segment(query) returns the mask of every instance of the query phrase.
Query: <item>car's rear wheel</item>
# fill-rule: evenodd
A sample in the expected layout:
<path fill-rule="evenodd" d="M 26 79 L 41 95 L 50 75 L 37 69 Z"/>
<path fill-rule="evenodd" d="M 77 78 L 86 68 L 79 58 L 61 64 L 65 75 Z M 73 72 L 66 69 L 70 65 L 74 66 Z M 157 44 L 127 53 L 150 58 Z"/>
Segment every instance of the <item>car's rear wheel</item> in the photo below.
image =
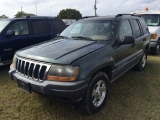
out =
<path fill-rule="evenodd" d="M 158 44 L 155 46 L 157 47 L 151 48 L 151 53 L 155 55 L 158 55 L 160 52 L 160 45 Z"/>
<path fill-rule="evenodd" d="M 139 71 L 143 71 L 145 69 L 147 62 L 147 53 L 145 51 L 141 59 L 138 63 L 134 68 L 135 70 Z"/>
<path fill-rule="evenodd" d="M 108 92 L 109 80 L 107 76 L 104 72 L 100 72 L 98 73 L 92 78 L 87 90 L 86 94 L 85 95 L 79 105 L 80 109 L 87 114 L 93 114 L 99 112 L 103 107 L 105 105 L 108 94 Z"/>

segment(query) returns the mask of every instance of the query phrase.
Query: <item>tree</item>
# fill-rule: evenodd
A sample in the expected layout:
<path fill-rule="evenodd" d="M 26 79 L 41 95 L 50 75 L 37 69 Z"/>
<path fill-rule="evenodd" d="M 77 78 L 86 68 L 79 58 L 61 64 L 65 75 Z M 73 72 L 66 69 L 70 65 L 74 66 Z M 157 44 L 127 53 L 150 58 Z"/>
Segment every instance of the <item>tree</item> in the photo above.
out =
<path fill-rule="evenodd" d="M 82 14 L 78 11 L 74 9 L 67 9 L 65 10 L 64 8 L 63 11 L 62 9 L 57 17 L 61 18 L 62 19 L 76 19 L 77 20 L 82 18 Z"/>
<path fill-rule="evenodd" d="M 3 14 L 4 15 L 0 16 L 0 20 L 1 19 L 9 18 L 7 16 Z"/>
<path fill-rule="evenodd" d="M 22 11 L 18 11 L 15 15 L 16 19 L 17 17 L 28 16 L 36 16 L 34 14 L 30 13 L 25 13 L 24 11 L 20 12 Z"/>

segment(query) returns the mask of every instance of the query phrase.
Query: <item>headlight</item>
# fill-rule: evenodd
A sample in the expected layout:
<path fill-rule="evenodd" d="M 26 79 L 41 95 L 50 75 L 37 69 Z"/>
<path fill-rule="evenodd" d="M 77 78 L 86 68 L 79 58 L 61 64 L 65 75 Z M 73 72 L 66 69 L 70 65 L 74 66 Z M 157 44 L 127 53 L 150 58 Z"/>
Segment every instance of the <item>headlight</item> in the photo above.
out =
<path fill-rule="evenodd" d="M 12 63 L 12 67 L 15 68 L 16 68 L 16 55 L 14 55 Z"/>
<path fill-rule="evenodd" d="M 157 34 L 151 34 L 151 39 L 156 39 L 157 38 Z"/>
<path fill-rule="evenodd" d="M 77 77 L 79 73 L 79 67 L 77 66 L 72 67 L 74 66 L 64 66 L 56 65 L 52 65 L 48 73 L 47 80 L 58 81 L 63 81 L 67 82 L 70 81 L 74 81 Z"/>

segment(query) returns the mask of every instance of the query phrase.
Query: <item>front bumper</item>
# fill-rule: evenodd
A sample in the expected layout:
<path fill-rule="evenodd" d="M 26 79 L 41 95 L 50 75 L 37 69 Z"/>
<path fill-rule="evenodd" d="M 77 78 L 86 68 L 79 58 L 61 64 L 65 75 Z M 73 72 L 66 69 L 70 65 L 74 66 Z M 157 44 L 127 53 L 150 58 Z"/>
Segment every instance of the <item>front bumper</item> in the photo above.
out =
<path fill-rule="evenodd" d="M 77 102 L 75 101 L 80 101 L 84 95 L 87 89 L 90 79 L 83 80 L 79 81 L 71 82 L 64 82 L 48 81 L 47 80 L 41 83 L 33 80 L 20 74 L 16 72 L 17 71 L 12 69 L 9 71 L 9 75 L 12 80 L 21 81 L 22 81 L 29 84 L 30 86 L 31 91 L 44 95 L 49 97 L 53 97 L 57 99 L 60 99 L 64 101 L 72 101 Z"/>

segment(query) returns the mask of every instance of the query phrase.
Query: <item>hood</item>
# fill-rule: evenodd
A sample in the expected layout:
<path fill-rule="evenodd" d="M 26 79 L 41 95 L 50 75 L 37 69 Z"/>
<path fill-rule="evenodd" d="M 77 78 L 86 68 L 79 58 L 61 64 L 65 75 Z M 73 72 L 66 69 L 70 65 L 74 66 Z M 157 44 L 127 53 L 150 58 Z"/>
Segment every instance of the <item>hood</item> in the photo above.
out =
<path fill-rule="evenodd" d="M 61 64 L 70 64 L 75 60 L 80 58 L 103 47 L 107 45 L 107 42 L 88 41 L 84 40 L 74 40 L 63 39 L 59 40 L 53 41 L 48 41 L 48 42 L 33 46 L 29 47 L 19 51 L 16 53 L 18 56 L 26 58 L 40 61 L 45 62 Z"/>
<path fill-rule="evenodd" d="M 150 33 L 153 34 L 157 33 L 159 31 L 159 27 L 157 26 L 148 26 L 149 30 Z"/>

